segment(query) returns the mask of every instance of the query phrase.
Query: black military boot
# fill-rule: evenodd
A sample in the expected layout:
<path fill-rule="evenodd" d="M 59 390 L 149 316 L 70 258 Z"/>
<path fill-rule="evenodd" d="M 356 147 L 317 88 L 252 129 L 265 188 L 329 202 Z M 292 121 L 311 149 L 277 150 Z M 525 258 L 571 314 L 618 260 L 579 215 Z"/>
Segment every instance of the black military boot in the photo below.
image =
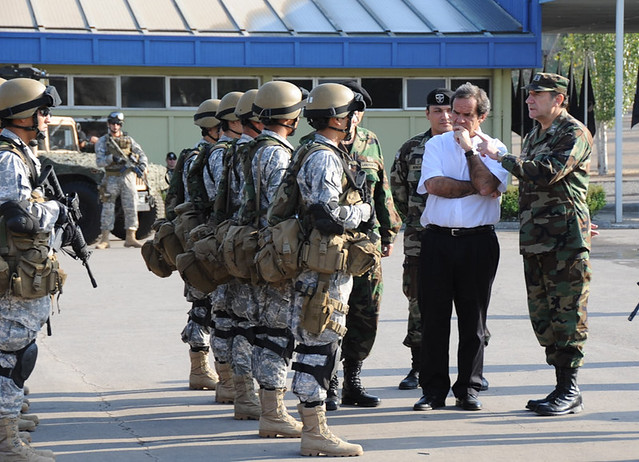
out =
<path fill-rule="evenodd" d="M 338 391 L 337 393 L 338 385 L 338 378 L 336 372 L 331 379 L 329 384 L 329 388 L 327 391 L 327 397 L 325 401 L 325 405 L 326 411 L 334 411 L 338 409 Z"/>
<path fill-rule="evenodd" d="M 362 361 L 358 361 L 346 359 L 343 363 L 344 379 L 342 393 L 342 405 L 352 405 L 362 407 L 377 407 L 381 402 L 379 397 L 368 394 L 361 383 L 360 376 Z"/>
<path fill-rule="evenodd" d="M 582 397 L 577 384 L 577 376 L 578 368 L 558 368 L 557 373 L 558 377 L 557 394 L 549 400 L 538 404 L 534 412 L 540 415 L 547 416 L 565 415 L 571 413 L 580 413 L 583 409 Z"/>
<path fill-rule="evenodd" d="M 538 399 L 532 399 L 527 402 L 526 408 L 533 411 L 541 404 L 545 402 L 549 401 L 555 398 L 560 392 L 558 388 L 559 380 L 559 368 L 555 368 L 556 376 L 556 381 L 557 385 L 556 385 L 555 389 L 544 398 Z"/>
<path fill-rule="evenodd" d="M 400 390 L 409 390 L 416 389 L 419 384 L 419 375 L 420 355 L 421 347 L 411 347 L 411 369 L 406 377 L 400 382 L 399 387 Z"/>

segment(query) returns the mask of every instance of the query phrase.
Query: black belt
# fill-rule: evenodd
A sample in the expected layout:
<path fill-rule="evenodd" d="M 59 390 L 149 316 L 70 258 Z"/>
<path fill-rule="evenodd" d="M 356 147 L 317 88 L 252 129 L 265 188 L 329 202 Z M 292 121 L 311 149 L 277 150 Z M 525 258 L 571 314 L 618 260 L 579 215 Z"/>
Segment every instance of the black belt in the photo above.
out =
<path fill-rule="evenodd" d="M 494 232 L 494 225 L 486 225 L 469 228 L 456 228 L 442 227 L 432 224 L 428 224 L 426 227 L 427 230 L 456 237 L 487 233 Z"/>

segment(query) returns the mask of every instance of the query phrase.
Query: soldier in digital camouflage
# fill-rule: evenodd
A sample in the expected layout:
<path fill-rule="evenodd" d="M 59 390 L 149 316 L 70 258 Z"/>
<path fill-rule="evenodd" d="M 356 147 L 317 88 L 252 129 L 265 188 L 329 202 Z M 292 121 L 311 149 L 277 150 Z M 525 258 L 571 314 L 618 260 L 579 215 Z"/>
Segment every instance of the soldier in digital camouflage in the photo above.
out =
<path fill-rule="evenodd" d="M 418 294 L 417 273 L 421 248 L 420 233 L 423 229 L 420 220 L 428 195 L 416 193 L 421 173 L 421 167 L 425 144 L 432 137 L 452 130 L 452 118 L 450 100 L 453 94 L 448 88 L 438 88 L 431 91 L 426 98 L 426 117 L 430 125 L 429 130 L 412 137 L 401 146 L 396 155 L 395 160 L 391 168 L 390 181 L 394 203 L 405 224 L 404 237 L 403 291 L 409 302 L 408 329 L 403 344 L 411 349 L 411 371 L 399 384 L 399 389 L 417 389 L 418 383 L 422 330 L 421 316 L 418 303 Z"/>
<path fill-rule="evenodd" d="M 587 336 L 587 305 L 591 275 L 589 256 L 591 241 L 591 224 L 586 198 L 588 189 L 592 136 L 586 127 L 566 112 L 568 79 L 557 74 L 537 73 L 526 88 L 528 92 L 527 103 L 530 117 L 538 122 L 524 140 L 520 157 L 509 154 L 502 155 L 488 144 L 484 153 L 498 161 L 519 180 L 520 236 L 520 252 L 523 256 L 530 317 L 538 341 L 545 349 L 547 363 L 556 369 L 556 388 L 543 399 L 529 400 L 526 407 L 541 415 L 560 415 L 579 412 L 583 409 L 582 398 L 577 382 L 577 373 L 584 360 L 584 346 Z"/>

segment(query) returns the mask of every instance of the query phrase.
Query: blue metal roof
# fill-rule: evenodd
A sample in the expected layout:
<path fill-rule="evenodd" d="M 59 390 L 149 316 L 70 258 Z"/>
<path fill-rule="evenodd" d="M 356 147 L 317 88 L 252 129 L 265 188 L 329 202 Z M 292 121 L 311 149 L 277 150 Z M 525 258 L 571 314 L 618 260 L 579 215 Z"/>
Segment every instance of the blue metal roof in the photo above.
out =
<path fill-rule="evenodd" d="M 539 66 L 541 61 L 540 0 L 152 0 L 109 0 L 110 8 L 105 8 L 103 0 L 16 0 L 0 15 L 0 62 L 10 63 L 92 65 L 215 67 L 394 68 L 521 68 Z"/>

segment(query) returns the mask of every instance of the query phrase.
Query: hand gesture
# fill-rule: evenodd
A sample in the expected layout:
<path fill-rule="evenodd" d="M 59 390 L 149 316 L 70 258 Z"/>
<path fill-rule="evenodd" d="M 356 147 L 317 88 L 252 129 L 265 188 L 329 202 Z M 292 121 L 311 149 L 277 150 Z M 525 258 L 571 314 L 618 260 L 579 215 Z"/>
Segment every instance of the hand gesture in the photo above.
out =
<path fill-rule="evenodd" d="M 476 131 L 476 135 L 482 140 L 477 147 L 477 149 L 481 156 L 485 157 L 486 155 L 494 160 L 498 159 L 497 153 L 499 152 L 495 145 L 494 141 L 482 133 Z"/>
<path fill-rule="evenodd" d="M 472 143 L 470 137 L 469 131 L 462 126 L 458 125 L 453 127 L 455 140 L 460 146 L 464 151 L 468 151 L 472 149 Z"/>

